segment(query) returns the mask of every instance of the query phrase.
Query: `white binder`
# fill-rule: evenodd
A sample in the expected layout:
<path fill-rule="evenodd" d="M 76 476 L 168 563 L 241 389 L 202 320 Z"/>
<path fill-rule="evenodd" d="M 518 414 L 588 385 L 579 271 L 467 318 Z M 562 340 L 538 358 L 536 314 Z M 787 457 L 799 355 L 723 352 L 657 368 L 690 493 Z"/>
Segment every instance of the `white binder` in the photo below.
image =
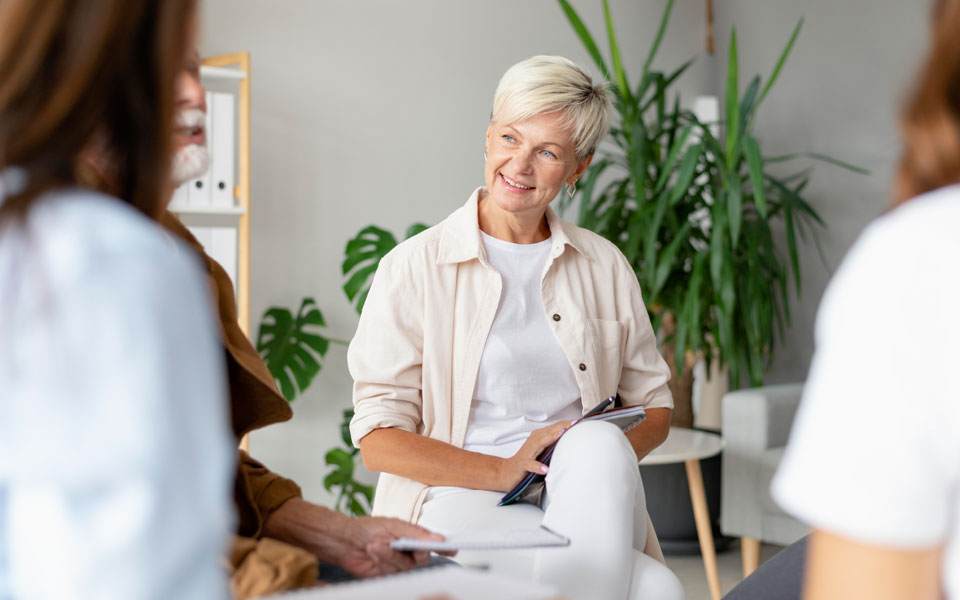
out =
<path fill-rule="evenodd" d="M 210 168 L 204 175 L 188 182 L 188 204 L 192 207 L 207 207 L 211 206 L 211 179 Z M 211 142 L 213 121 L 212 116 L 213 107 L 212 102 L 212 94 L 207 91 L 206 96 L 207 110 L 205 128 L 207 147 L 210 148 Z"/>
<path fill-rule="evenodd" d="M 234 206 L 234 184 L 235 118 L 235 98 L 233 94 L 220 92 L 213 92 L 208 115 L 212 115 L 212 137 L 208 138 L 210 142 L 211 156 L 211 193 L 212 205 L 216 207 L 225 207 Z"/>

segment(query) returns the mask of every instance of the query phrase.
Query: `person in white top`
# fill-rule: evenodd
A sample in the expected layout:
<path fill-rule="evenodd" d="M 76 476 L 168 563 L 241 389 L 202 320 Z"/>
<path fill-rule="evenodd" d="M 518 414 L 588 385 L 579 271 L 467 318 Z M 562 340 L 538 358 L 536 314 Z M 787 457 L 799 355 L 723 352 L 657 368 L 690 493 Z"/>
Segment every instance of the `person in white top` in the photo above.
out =
<path fill-rule="evenodd" d="M 0 15 L 0 593 L 0 599 L 227 599 L 226 573 L 220 564 L 231 522 L 230 499 L 233 449 L 228 424 L 223 360 L 205 280 L 193 254 L 160 230 L 155 223 L 168 195 L 173 117 L 174 80 L 196 38 L 196 9 L 193 0 L 88 0 L 82 3 L 54 3 L 38 0 L 5 0 Z M 81 184 L 86 154 L 92 150 L 109 155 L 116 165 L 115 178 L 96 189 Z"/>
<path fill-rule="evenodd" d="M 498 86 L 485 142 L 485 184 L 445 221 L 399 245 L 380 263 L 347 358 L 355 383 L 352 434 L 367 467 L 382 472 L 373 511 L 410 520 L 443 534 L 479 529 L 546 526 L 572 539 L 569 548 L 459 553 L 463 563 L 485 562 L 500 570 L 550 583 L 571 599 L 674 599 L 684 597 L 678 579 L 657 559 L 659 548 L 650 532 L 637 462 L 666 438 L 673 404 L 667 385 L 669 370 L 659 353 L 635 273 L 615 245 L 593 233 L 561 221 L 548 206 L 565 185 L 571 195 L 609 125 L 612 108 L 609 91 L 565 57 L 536 56 L 510 67 Z M 645 405 L 648 420 L 625 435 L 611 423 L 576 423 L 578 418 L 603 399 L 619 393 L 625 405 Z M 546 495 L 538 505 L 521 503 L 497 508 L 497 500 L 530 473 L 546 474 Z M 549 469 L 535 459 L 543 449 L 560 439 Z"/>
<path fill-rule="evenodd" d="M 815 528 L 809 539 L 804 596 L 816 600 L 909 600 L 960 599 L 960 399 L 954 375 L 960 362 L 960 309 L 960 234 L 960 99 L 960 0 L 943 0 L 936 3 L 931 50 L 903 115 L 905 149 L 898 176 L 895 208 L 868 227 L 847 256 L 823 298 L 816 326 L 816 353 L 789 445 L 772 488 L 777 503 Z"/>

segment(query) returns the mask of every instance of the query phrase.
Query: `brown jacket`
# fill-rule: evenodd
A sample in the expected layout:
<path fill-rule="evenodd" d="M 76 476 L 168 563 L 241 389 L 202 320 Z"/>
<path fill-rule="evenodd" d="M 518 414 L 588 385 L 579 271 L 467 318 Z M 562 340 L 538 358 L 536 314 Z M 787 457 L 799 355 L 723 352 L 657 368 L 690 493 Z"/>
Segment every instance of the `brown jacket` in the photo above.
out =
<path fill-rule="evenodd" d="M 312 580 L 316 580 L 316 558 L 306 551 L 270 539 L 265 546 L 257 541 L 263 537 L 264 524 L 272 513 L 290 498 L 301 497 L 301 490 L 294 482 L 272 472 L 238 448 L 234 495 L 237 514 L 237 539 L 234 544 L 232 589 L 237 598 L 299 587 L 311 578 L 303 573 L 313 573 Z M 219 314 L 221 338 L 225 351 L 228 374 L 232 428 L 238 442 L 245 434 L 268 425 L 288 420 L 293 416 L 287 401 L 276 389 L 272 375 L 251 342 L 239 327 L 233 285 L 223 268 L 205 253 L 202 247 L 186 227 L 167 211 L 160 219 L 161 225 L 192 247 L 203 261 L 210 278 L 211 293 Z"/>

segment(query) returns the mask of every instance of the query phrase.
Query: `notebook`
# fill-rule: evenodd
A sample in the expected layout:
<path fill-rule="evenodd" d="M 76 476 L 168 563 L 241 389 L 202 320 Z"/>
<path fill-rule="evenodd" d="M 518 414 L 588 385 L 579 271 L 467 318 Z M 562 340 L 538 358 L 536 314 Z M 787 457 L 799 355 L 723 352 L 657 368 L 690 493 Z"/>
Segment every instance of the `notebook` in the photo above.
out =
<path fill-rule="evenodd" d="M 410 538 L 399 538 L 389 544 L 392 549 L 404 551 L 425 550 L 434 552 L 464 550 L 485 550 L 561 546 L 567 546 L 571 543 L 568 538 L 545 527 L 541 526 L 536 528 L 471 531 L 448 535 L 444 541 L 434 541 Z"/>
<path fill-rule="evenodd" d="M 644 406 L 635 406 L 602 412 L 613 403 L 615 396 L 602 402 L 583 418 L 581 422 L 597 420 L 608 421 L 618 426 L 623 432 L 627 432 L 646 418 Z M 503 506 L 522 501 L 539 504 L 544 487 L 545 476 L 541 474 L 530 473 L 513 489 L 503 496 L 497 506 Z M 541 453 L 538 457 L 538 461 L 548 466 L 557 443 L 555 442 Z M 596 414 L 590 414 L 599 410 Z"/>
<path fill-rule="evenodd" d="M 504 575 L 450 565 L 412 571 L 401 574 L 324 586 L 316 588 L 295 591 L 268 597 L 263 600 L 430 600 L 434 599 L 479 600 L 546 600 L 559 597 L 558 591 L 552 586 Z"/>

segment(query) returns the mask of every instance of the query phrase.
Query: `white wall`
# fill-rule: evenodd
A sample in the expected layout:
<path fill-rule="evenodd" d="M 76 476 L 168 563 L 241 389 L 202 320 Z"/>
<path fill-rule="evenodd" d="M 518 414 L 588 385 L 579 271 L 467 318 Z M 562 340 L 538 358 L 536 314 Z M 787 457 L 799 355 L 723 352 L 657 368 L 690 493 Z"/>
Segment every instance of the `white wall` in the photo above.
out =
<path fill-rule="evenodd" d="M 255 321 L 269 305 L 298 306 L 301 296 L 314 295 L 323 311 L 332 336 L 349 339 L 357 319 L 340 288 L 343 245 L 361 228 L 374 222 L 400 234 L 412 221 L 437 222 L 461 204 L 482 179 L 482 144 L 494 88 L 503 71 L 518 60 L 540 53 L 565 55 L 593 68 L 555 2 L 548 0 L 489 0 L 482 2 L 439 0 L 205 0 L 202 55 L 251 50 L 253 111 L 252 312 Z M 730 24 L 739 26 L 743 73 L 767 72 L 798 16 L 807 15 L 807 25 L 783 78 L 761 113 L 757 131 L 767 153 L 803 149 L 826 151 L 875 170 L 870 179 L 819 166 L 809 196 L 829 223 L 824 242 L 828 258 L 834 266 L 866 222 L 882 210 L 896 146 L 893 111 L 898 91 L 918 52 L 923 29 L 923 7 L 895 0 L 764 0 L 725 0 L 717 3 L 718 57 L 724 57 Z M 309 391 L 294 404 L 295 419 L 253 435 L 253 453 L 277 471 L 297 479 L 311 500 L 329 500 L 322 488 L 323 453 L 338 441 L 340 412 L 351 403 L 344 349 L 333 347 L 323 371 Z M 657 66 L 667 70 L 696 55 L 699 60 L 680 86 L 688 102 L 696 94 L 718 92 L 722 83 L 722 60 L 704 55 L 704 1 L 679 0 Z M 804 377 L 812 350 L 811 331 L 814 312 L 828 276 L 812 248 L 804 248 L 804 293 L 786 349 L 780 350 L 770 380 L 792 380 Z M 612 4 L 626 65 L 637 75 L 666 0 L 614 0 Z M 573 0 L 596 37 L 603 33 L 600 0 Z"/>

